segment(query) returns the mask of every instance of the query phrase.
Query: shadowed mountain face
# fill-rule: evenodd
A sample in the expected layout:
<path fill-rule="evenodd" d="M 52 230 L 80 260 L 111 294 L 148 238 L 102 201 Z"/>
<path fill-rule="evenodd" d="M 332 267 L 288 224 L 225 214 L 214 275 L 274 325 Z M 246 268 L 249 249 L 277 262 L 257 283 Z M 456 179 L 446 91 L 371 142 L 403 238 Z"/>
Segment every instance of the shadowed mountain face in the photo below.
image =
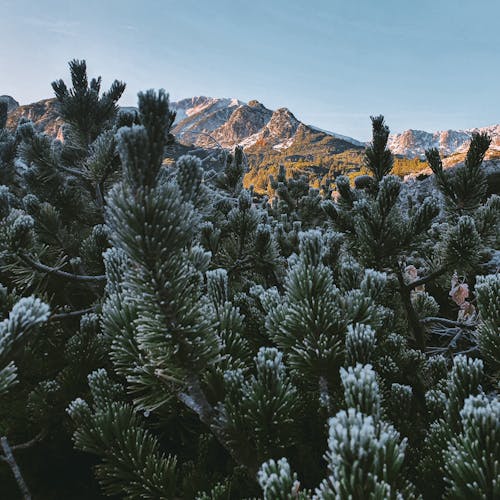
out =
<path fill-rule="evenodd" d="M 8 113 L 14 111 L 18 106 L 19 108 L 19 104 L 15 99 L 8 95 L 1 95 L 0 97 L 0 101 L 8 102 L 7 103 L 7 107 Z"/>

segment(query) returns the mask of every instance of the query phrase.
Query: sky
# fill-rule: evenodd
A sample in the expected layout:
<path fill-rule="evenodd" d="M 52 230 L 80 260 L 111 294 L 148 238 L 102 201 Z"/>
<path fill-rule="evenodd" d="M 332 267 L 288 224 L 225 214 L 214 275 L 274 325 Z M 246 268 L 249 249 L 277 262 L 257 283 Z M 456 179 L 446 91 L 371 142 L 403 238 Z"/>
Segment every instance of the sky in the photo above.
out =
<path fill-rule="evenodd" d="M 500 122 L 500 0 L 494 0 L 226 0 L 0 0 L 0 94 L 11 95 L 22 104 L 53 96 L 50 81 L 68 77 L 67 62 L 74 58 L 87 60 L 90 76 L 102 75 L 104 86 L 116 78 L 128 83 L 121 105 L 135 105 L 138 91 L 153 88 L 166 88 L 173 100 L 199 95 L 237 98 L 244 101 L 256 99 L 272 110 L 286 106 L 303 122 L 365 141 L 371 136 L 369 115 L 384 114 L 392 132 L 400 132 L 409 128 L 431 131 L 485 126 Z"/>

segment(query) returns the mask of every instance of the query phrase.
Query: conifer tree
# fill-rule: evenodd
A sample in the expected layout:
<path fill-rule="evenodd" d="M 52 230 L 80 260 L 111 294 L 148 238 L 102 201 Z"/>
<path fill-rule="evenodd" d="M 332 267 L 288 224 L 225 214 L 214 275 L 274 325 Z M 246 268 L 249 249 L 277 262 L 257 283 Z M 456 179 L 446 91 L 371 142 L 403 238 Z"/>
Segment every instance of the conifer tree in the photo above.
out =
<path fill-rule="evenodd" d="M 71 61 L 70 66 L 73 87 L 68 89 L 62 80 L 54 84 L 59 110 L 65 122 L 63 142 L 38 132 L 31 123 L 22 118 L 15 131 L 6 131 L 4 118 L 0 135 L 1 208 L 0 219 L 0 280 L 4 286 L 2 311 L 5 328 L 5 343 L 2 355 L 3 360 L 15 362 L 2 367 L 11 382 L 15 373 L 17 383 L 4 395 L 2 405 L 7 410 L 1 427 L 12 445 L 13 455 L 30 453 L 30 448 L 43 446 L 49 442 L 56 443 L 64 449 L 62 456 L 52 455 L 54 463 L 68 456 L 70 433 L 60 430 L 67 405 L 85 388 L 87 375 L 105 362 L 105 349 L 100 339 L 99 308 L 105 280 L 102 252 L 109 246 L 107 229 L 103 224 L 103 203 L 106 192 L 114 181 L 119 163 L 115 148 L 114 136 L 118 109 L 116 103 L 123 91 L 124 84 L 115 82 L 109 92 L 100 95 L 100 77 L 88 82 L 85 61 Z M 23 473 L 27 491 L 38 488 L 42 478 L 34 474 L 41 464 L 37 457 Z M 36 335 L 32 334 L 35 324 L 44 324 Z M 14 306 L 10 317 L 6 308 Z M 13 408 L 23 408 L 11 414 Z"/>
<path fill-rule="evenodd" d="M 1 474 L 28 499 L 30 491 L 65 498 L 99 498 L 99 494 L 124 498 L 263 499 L 390 498 L 496 498 L 498 494 L 499 276 L 488 267 L 498 241 L 498 197 L 487 192 L 482 164 L 490 139 L 474 135 L 465 164 L 452 172 L 443 168 L 437 152 L 427 152 L 439 192 L 430 199 L 390 174 L 394 158 L 387 146 L 389 130 L 382 116 L 372 118 L 373 142 L 366 150 L 367 183 L 353 187 L 345 176 L 321 191 L 310 188 L 306 177 L 288 177 L 284 167 L 270 183 L 270 200 L 242 186 L 247 164 L 242 148 L 230 153 L 216 171 L 207 171 L 204 162 L 191 155 L 176 157 L 172 126 L 176 117 L 164 90 L 139 93 L 137 112 L 121 112 L 116 105 L 125 85 L 117 81 L 104 93 L 99 78 L 89 80 L 83 60 L 70 62 L 71 89 L 61 79 L 53 84 L 60 115 L 64 122 L 63 143 L 39 132 L 23 119 L 15 131 L 5 129 L 6 107 L 0 107 L 0 370 Z M 56 471 L 45 480 L 35 471 L 43 465 L 40 455 L 51 465 L 58 456 L 73 477 L 69 491 L 55 481 Z M 78 455 L 69 450 L 70 432 Z"/>
<path fill-rule="evenodd" d="M 391 152 L 387 147 L 387 142 L 390 134 L 389 128 L 385 123 L 384 116 L 380 115 L 379 116 L 371 117 L 372 127 L 372 142 L 367 148 L 365 152 L 365 166 L 370 172 L 376 184 L 378 184 L 384 177 L 390 173 L 393 167 L 393 157 Z"/>

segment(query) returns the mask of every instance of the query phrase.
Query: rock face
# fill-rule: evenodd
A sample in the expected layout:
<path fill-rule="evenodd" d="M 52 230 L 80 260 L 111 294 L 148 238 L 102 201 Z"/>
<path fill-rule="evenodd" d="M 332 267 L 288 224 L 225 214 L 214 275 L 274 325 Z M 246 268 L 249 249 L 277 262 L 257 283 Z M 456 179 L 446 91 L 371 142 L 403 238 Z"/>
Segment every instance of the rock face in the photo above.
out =
<path fill-rule="evenodd" d="M 363 163 L 363 152 L 365 144 L 348 137 L 304 124 L 286 107 L 273 111 L 254 99 L 246 103 L 236 99 L 197 96 L 171 103 L 171 108 L 177 112 L 173 133 L 179 141 L 179 148 L 196 154 L 207 155 L 216 148 L 231 149 L 238 145 L 244 148 L 249 165 L 254 172 L 274 168 L 279 164 L 309 172 L 313 178 L 318 179 L 325 175 L 333 176 L 358 172 Z M 487 132 L 492 138 L 492 144 L 486 155 L 486 160 L 500 160 L 500 125 L 459 131 L 451 130 L 433 133 L 417 130 L 410 130 L 389 136 L 389 146 L 393 153 L 404 158 L 422 158 L 426 149 L 437 147 L 444 157 L 444 167 L 450 167 L 464 161 L 470 140 L 473 132 Z M 8 105 L 7 127 L 15 128 L 21 117 L 32 120 L 38 130 L 63 140 L 63 124 L 58 114 L 55 99 L 47 99 L 27 105 L 20 105 L 11 96 L 0 96 Z M 430 174 L 430 169 L 420 171 L 421 174 Z M 407 174 L 408 181 L 418 174 Z"/>
<path fill-rule="evenodd" d="M 302 124 L 287 108 L 281 108 L 275 111 L 270 110 L 258 101 L 254 100 L 244 103 L 236 99 L 218 99 L 200 96 L 187 99 L 172 103 L 172 107 L 178 112 L 173 132 L 181 140 L 205 147 L 212 147 L 216 145 L 215 141 L 223 147 L 231 148 L 237 145 L 248 147 L 258 143 L 262 143 L 279 150 L 290 146 L 300 125 L 313 131 L 312 127 Z M 361 146 L 359 142 L 344 136 L 338 136 L 322 130 L 314 129 L 317 133 L 342 139 L 355 146 Z"/>
<path fill-rule="evenodd" d="M 202 145 L 207 142 L 207 138 L 206 134 L 211 134 L 226 123 L 230 118 L 235 109 L 242 103 L 235 99 L 221 99 L 199 96 L 171 103 L 171 108 L 176 111 L 177 115 L 173 133 L 187 142 Z"/>
<path fill-rule="evenodd" d="M 19 108 L 19 103 L 12 97 L 8 95 L 1 95 L 0 97 L 0 101 L 7 102 L 7 111 L 9 112 L 14 111 L 18 106 Z"/>
<path fill-rule="evenodd" d="M 439 131 L 432 133 L 419 130 L 408 130 L 402 133 L 391 135 L 389 139 L 389 146 L 394 153 L 410 158 L 423 157 L 426 149 L 434 148 L 438 148 L 443 156 L 447 156 L 466 153 L 473 132 L 487 132 L 492 138 L 492 142 L 489 151 L 489 155 L 495 155 L 495 152 L 500 152 L 500 125 L 493 125 L 493 126 L 463 130 L 455 130 Z"/>
<path fill-rule="evenodd" d="M 207 148 L 221 147 L 230 148 L 240 145 L 246 148 L 280 151 L 284 151 L 295 145 L 294 155 L 301 156 L 312 139 L 316 144 L 322 140 L 333 141 L 344 150 L 352 147 L 359 149 L 358 141 L 349 142 L 348 138 L 339 138 L 327 132 L 310 127 L 302 123 L 286 107 L 272 111 L 256 100 L 245 103 L 236 99 L 222 99 L 200 96 L 171 103 L 171 107 L 177 112 L 173 133 L 181 142 Z M 39 130 L 62 139 L 62 121 L 58 116 L 55 99 L 48 99 L 27 105 L 19 106 L 13 99 L 9 110 L 7 126 L 14 129 L 21 117 L 31 120 Z"/>
<path fill-rule="evenodd" d="M 261 119 L 253 120 L 254 126 L 252 130 L 253 134 L 248 134 L 240 143 L 243 147 L 248 147 L 256 144 L 265 145 L 274 149 L 279 150 L 292 144 L 294 138 L 300 125 L 302 125 L 288 109 L 282 108 L 272 112 L 259 103 L 254 108 L 253 116 Z"/>
<path fill-rule="evenodd" d="M 56 137 L 61 140 L 63 139 L 62 128 L 63 123 L 57 111 L 55 99 L 46 99 L 27 105 L 17 106 L 8 113 L 7 128 L 15 128 L 21 118 L 25 118 L 33 122 L 36 129 L 40 131 Z"/>
<path fill-rule="evenodd" d="M 283 163 L 286 167 L 294 165 L 305 173 L 316 179 L 328 174 L 332 174 L 336 169 L 335 164 L 340 168 L 356 167 L 352 163 L 359 163 L 363 146 L 357 141 L 308 126 L 301 122 L 286 107 L 272 111 L 256 100 L 245 103 L 235 99 L 217 99 L 206 97 L 195 97 L 171 103 L 172 107 L 177 113 L 176 121 L 172 132 L 182 144 L 192 144 L 195 148 L 219 148 L 231 149 L 237 146 L 243 146 L 251 173 L 248 177 L 248 182 L 257 181 L 256 189 L 262 190 L 269 169 Z M 340 158 L 339 154 L 348 155 Z"/>
<path fill-rule="evenodd" d="M 249 144 L 248 138 L 255 136 L 258 132 L 264 128 L 271 118 L 272 112 L 256 101 L 251 101 L 247 104 L 243 104 L 237 107 L 231 115 L 228 121 L 214 131 L 214 136 L 220 143 L 224 147 L 232 147 L 237 144 Z"/>

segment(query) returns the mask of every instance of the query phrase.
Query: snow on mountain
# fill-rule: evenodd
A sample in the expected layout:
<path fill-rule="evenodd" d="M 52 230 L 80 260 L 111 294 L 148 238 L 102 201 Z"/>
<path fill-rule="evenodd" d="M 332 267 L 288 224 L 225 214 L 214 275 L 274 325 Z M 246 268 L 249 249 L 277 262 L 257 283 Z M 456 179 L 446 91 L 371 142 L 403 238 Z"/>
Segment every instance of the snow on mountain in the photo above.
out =
<path fill-rule="evenodd" d="M 197 142 L 197 136 L 204 134 L 209 134 L 224 124 L 230 117 L 235 109 L 243 103 L 235 99 L 220 98 L 221 99 L 202 96 L 198 96 L 171 103 L 171 109 L 176 111 L 177 115 L 174 127 L 174 134 L 181 136 L 189 136 L 190 142 Z"/>
<path fill-rule="evenodd" d="M 306 154 L 307 150 L 321 144 L 326 154 L 335 154 L 338 145 L 342 151 L 351 148 L 358 149 L 367 145 L 350 137 L 316 127 L 303 124 L 286 107 L 273 111 L 254 99 L 248 103 L 232 98 L 217 98 L 202 96 L 196 96 L 171 103 L 171 108 L 177 112 L 176 119 L 172 133 L 185 143 L 207 148 L 219 147 L 232 148 L 238 145 L 255 150 L 261 148 L 278 152 L 285 152 L 290 148 L 300 149 L 302 155 Z M 500 150 L 500 124 L 485 127 L 431 132 L 411 129 L 389 136 L 389 146 L 393 153 L 407 158 L 424 157 L 425 149 L 438 148 L 443 156 L 445 165 L 449 166 L 463 160 L 473 132 L 487 132 L 493 140 L 485 159 L 498 158 Z M 47 99 L 27 105 L 19 105 L 11 96 L 0 96 L 0 99 L 8 102 L 8 116 L 7 127 L 14 128 L 21 117 L 27 118 L 33 121 L 38 129 L 55 136 L 62 138 L 62 122 L 57 112 L 54 99 Z"/>
<path fill-rule="evenodd" d="M 472 134 L 475 132 L 485 132 L 489 134 L 492 139 L 492 141 L 489 151 L 500 151 L 500 125 L 492 125 L 492 126 L 462 130 L 453 130 L 439 131 L 431 133 L 419 130 L 407 130 L 399 134 L 392 134 L 389 138 L 389 148 L 396 154 L 411 158 L 420 157 L 424 157 L 426 149 L 437 148 L 443 156 L 449 156 L 453 154 L 466 152 L 468 148 Z"/>
<path fill-rule="evenodd" d="M 258 138 L 258 134 L 265 128 L 272 118 L 273 113 L 259 102 L 254 99 L 247 104 L 240 104 L 234 111 L 227 122 L 215 131 L 213 135 L 220 143 L 224 147 L 231 148 L 238 144 L 244 147 L 254 143 Z"/>
<path fill-rule="evenodd" d="M 204 147 L 213 147 L 217 144 L 223 147 L 231 148 L 237 145 L 248 147 L 257 143 L 262 142 L 276 150 L 286 149 L 292 145 L 299 126 L 345 141 L 359 147 L 365 144 L 351 138 L 302 124 L 287 108 L 280 108 L 274 112 L 255 100 L 245 103 L 236 99 L 220 98 L 214 98 L 202 96 L 184 99 L 170 104 L 177 113 L 173 133 L 182 140 Z"/>
<path fill-rule="evenodd" d="M 221 147 L 230 149 L 238 145 L 245 147 L 260 146 L 267 150 L 283 151 L 300 141 L 300 149 L 305 150 L 312 142 L 317 143 L 324 140 L 336 143 L 341 149 L 358 148 L 363 143 L 347 137 L 308 126 L 299 121 L 288 108 L 281 108 L 274 111 L 267 108 L 260 102 L 252 100 L 247 103 L 234 98 L 217 98 L 202 96 L 196 96 L 170 103 L 171 109 L 176 111 L 176 118 L 172 132 L 182 142 L 206 148 Z M 27 105 L 19 106 L 15 100 L 7 96 L 1 96 L 9 105 L 8 126 L 14 128 L 21 116 L 33 121 L 39 130 L 62 138 L 62 122 L 57 112 L 54 99 L 48 99 Z M 329 151 L 337 150 L 330 142 L 325 148 Z M 136 107 L 122 107 L 126 111 L 134 111 Z"/>

